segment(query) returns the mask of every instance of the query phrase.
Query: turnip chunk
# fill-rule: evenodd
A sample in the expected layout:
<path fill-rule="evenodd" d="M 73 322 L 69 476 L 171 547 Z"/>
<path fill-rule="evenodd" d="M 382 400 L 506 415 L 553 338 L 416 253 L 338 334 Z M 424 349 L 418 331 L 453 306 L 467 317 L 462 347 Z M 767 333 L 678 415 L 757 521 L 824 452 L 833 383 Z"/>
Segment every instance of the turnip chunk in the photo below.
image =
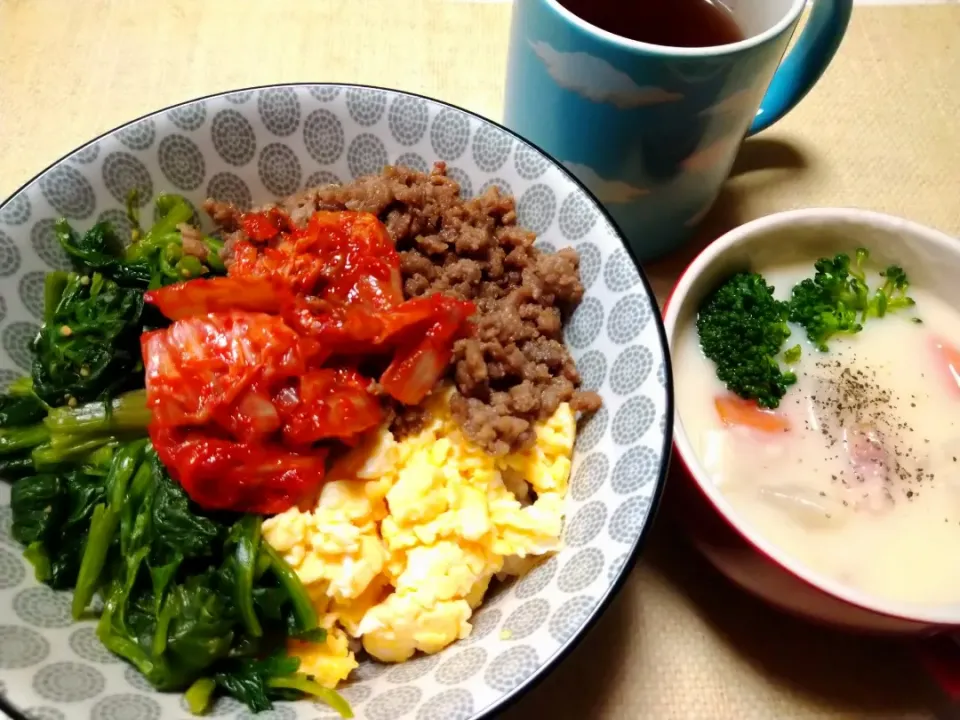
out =
<path fill-rule="evenodd" d="M 798 524 L 813 529 L 838 528 L 847 520 L 848 509 L 830 497 L 823 496 L 811 489 L 792 484 L 786 485 L 766 485 L 758 488 L 761 499 L 780 510 Z"/>

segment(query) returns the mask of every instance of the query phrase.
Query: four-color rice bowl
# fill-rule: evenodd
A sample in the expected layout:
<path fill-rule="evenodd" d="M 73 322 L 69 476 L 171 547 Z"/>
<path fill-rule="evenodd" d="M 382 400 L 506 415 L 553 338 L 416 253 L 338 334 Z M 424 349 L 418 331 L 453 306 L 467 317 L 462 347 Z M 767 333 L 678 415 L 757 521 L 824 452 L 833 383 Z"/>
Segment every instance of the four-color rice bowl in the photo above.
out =
<path fill-rule="evenodd" d="M 2 379 L 5 383 L 30 372 L 30 345 L 42 320 L 44 275 L 71 266 L 54 235 L 54 220 L 64 216 L 81 232 L 104 218 L 124 231 L 124 202 L 135 189 L 147 214 L 152 199 L 161 192 L 181 193 L 198 209 L 208 196 L 246 209 L 318 184 L 345 183 L 395 164 L 424 172 L 442 160 L 464 198 L 478 196 L 494 185 L 516 199 L 517 224 L 538 234 L 537 247 L 549 253 L 568 246 L 578 251 L 585 295 L 563 331 L 586 390 L 599 393 L 603 407 L 579 422 L 565 499 L 561 550 L 516 580 L 496 583 L 470 619 L 473 630 L 441 652 L 389 666 L 364 659 L 340 689 L 357 717 L 378 720 L 394 718 L 450 719 L 488 716 L 533 683 L 569 649 L 604 608 L 635 557 L 658 501 L 666 468 L 672 417 L 670 367 L 656 302 L 617 231 L 593 197 L 557 163 L 506 130 L 462 110 L 416 96 L 372 88 L 332 85 L 273 86 L 209 97 L 150 115 L 96 139 L 45 170 L 0 207 L 0 326 Z M 70 596 L 38 584 L 11 533 L 10 488 L 4 481 L 0 492 L 0 699 L 9 712 L 53 718 L 173 718 L 185 714 L 180 693 L 156 694 L 138 673 L 109 653 L 98 640 L 92 621 L 73 623 Z M 296 718 L 331 712 L 326 706 L 302 701 L 277 703 L 273 717 Z M 248 709 L 221 699 L 213 714 L 247 717 Z"/>

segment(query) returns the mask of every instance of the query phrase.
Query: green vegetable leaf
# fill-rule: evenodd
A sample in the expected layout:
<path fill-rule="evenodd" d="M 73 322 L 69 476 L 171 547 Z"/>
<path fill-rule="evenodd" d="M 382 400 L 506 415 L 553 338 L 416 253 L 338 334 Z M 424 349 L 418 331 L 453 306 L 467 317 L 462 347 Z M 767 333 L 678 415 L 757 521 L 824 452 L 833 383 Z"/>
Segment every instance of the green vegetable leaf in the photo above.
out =
<path fill-rule="evenodd" d="M 225 525 L 210 517 L 200 514 L 180 485 L 172 480 L 163 468 L 159 460 L 153 457 L 156 492 L 151 513 L 153 532 L 150 559 L 152 564 L 163 565 L 175 558 L 191 559 L 204 558 L 214 559 L 216 553 L 221 552 L 226 534 Z"/>
<path fill-rule="evenodd" d="M 27 394 L 15 394 L 9 392 L 0 396 L 0 428 L 5 428 L 35 424 L 41 421 L 47 415 L 47 406 L 31 391 Z"/>
<path fill-rule="evenodd" d="M 262 660 L 250 659 L 225 664 L 224 670 L 213 675 L 215 682 L 231 696 L 244 703 L 257 713 L 272 709 L 272 700 L 297 700 L 306 697 L 326 703 L 344 718 L 352 718 L 353 714 L 349 705 L 340 694 L 321 685 L 312 678 L 298 671 L 300 660 L 281 652 Z"/>
<path fill-rule="evenodd" d="M 272 709 L 269 684 L 270 678 L 295 674 L 299 666 L 299 659 L 281 653 L 262 660 L 250 659 L 225 663 L 222 670 L 214 675 L 214 682 L 228 694 L 246 705 L 256 713 Z"/>
<path fill-rule="evenodd" d="M 55 233 L 60 244 L 71 258 L 78 273 L 82 275 L 97 273 L 105 275 L 115 282 L 126 287 L 146 287 L 150 280 L 149 267 L 143 263 L 124 263 L 122 244 L 107 221 L 98 223 L 82 235 L 76 232 L 64 218 L 55 223 Z"/>
<path fill-rule="evenodd" d="M 142 363 L 140 351 L 140 319 L 143 308 L 142 292 L 122 288 L 96 272 L 93 276 L 71 274 L 58 304 L 34 341 L 33 383 L 36 394 L 49 405 L 55 406 L 107 397 L 142 377 Z"/>
<path fill-rule="evenodd" d="M 63 218 L 56 223 L 55 230 L 60 244 L 70 256 L 80 274 L 100 273 L 125 288 L 154 288 L 211 273 L 224 274 L 226 270 L 220 255 L 223 245 L 221 240 L 204 235 L 190 223 L 194 218 L 194 209 L 183 196 L 172 194 L 161 194 L 155 199 L 156 223 L 144 234 L 139 225 L 139 198 L 133 192 L 127 201 L 127 214 L 134 229 L 126 247 L 108 223 L 100 222 L 81 236 Z"/>
<path fill-rule="evenodd" d="M 73 614 L 85 612 L 94 593 L 99 593 L 105 603 L 96 631 L 104 646 L 137 668 L 157 690 L 188 690 L 188 706 L 200 713 L 221 693 L 230 693 L 254 709 L 265 709 L 274 701 L 308 696 L 350 713 L 342 698 L 296 670 L 299 661 L 279 654 L 289 637 L 319 643 L 326 639 L 309 596 L 293 569 L 261 538 L 261 517 L 202 512 L 169 475 L 145 438 L 123 441 L 108 433 L 142 432 L 142 396 L 123 395 L 112 402 L 52 409 L 45 421 L 11 431 L 44 429 L 47 440 L 32 451 L 59 461 L 56 473 L 29 474 L 13 485 L 13 536 L 27 546 L 26 554 L 40 580 L 58 588 L 75 588 Z"/>
<path fill-rule="evenodd" d="M 39 579 L 57 589 L 72 588 L 77 580 L 85 543 L 95 508 L 105 500 L 106 492 L 104 477 L 98 473 L 78 469 L 61 475 L 41 474 L 19 479 L 12 488 L 11 503 L 13 514 L 12 532 L 14 539 L 29 548 L 28 559 L 34 564 Z"/>

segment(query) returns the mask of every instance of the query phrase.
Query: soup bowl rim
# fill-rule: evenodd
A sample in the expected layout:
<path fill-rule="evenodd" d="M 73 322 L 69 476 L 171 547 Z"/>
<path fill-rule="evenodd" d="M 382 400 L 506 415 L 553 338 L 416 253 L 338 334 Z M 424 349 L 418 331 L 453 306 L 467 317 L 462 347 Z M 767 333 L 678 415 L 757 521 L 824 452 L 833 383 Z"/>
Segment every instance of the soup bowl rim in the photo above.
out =
<path fill-rule="evenodd" d="M 855 224 L 902 234 L 914 242 L 936 247 L 942 252 L 960 257 L 960 246 L 957 239 L 941 231 L 901 217 L 864 209 L 817 207 L 780 212 L 755 219 L 729 231 L 703 249 L 683 271 L 664 305 L 663 318 L 672 358 L 686 310 L 701 299 L 694 292 L 696 281 L 714 266 L 721 263 L 742 246 L 755 243 L 798 225 Z M 681 416 L 679 404 L 675 402 L 673 440 L 676 457 L 701 494 L 730 527 L 756 552 L 803 583 L 850 605 L 882 616 L 937 626 L 960 627 L 960 603 L 925 605 L 887 600 L 855 589 L 822 575 L 775 545 L 737 513 L 703 467 L 687 435 Z"/>

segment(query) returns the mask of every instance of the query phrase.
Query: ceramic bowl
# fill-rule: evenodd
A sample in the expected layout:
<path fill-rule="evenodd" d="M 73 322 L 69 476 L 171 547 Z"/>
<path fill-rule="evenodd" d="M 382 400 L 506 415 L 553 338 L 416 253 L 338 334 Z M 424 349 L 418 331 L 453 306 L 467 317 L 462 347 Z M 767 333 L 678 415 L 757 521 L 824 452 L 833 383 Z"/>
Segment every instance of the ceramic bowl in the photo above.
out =
<path fill-rule="evenodd" d="M 378 172 L 388 162 L 425 170 L 441 159 L 468 197 L 495 185 L 517 197 L 520 224 L 540 234 L 539 246 L 548 251 L 571 244 L 580 252 L 586 296 L 565 331 L 587 387 L 601 392 L 605 406 L 579 428 L 567 507 L 564 550 L 525 577 L 488 598 L 473 618 L 473 634 L 440 653 L 393 666 L 364 662 L 342 690 L 358 718 L 444 720 L 489 717 L 530 686 L 567 653 L 606 606 L 631 566 L 654 513 L 665 477 L 672 420 L 670 368 L 662 324 L 652 293 L 617 229 L 595 198 L 557 162 L 504 128 L 461 109 L 418 96 L 370 87 L 319 84 L 262 87 L 207 97 L 153 113 L 95 139 L 49 167 L 0 206 L 0 377 L 4 384 L 30 370 L 29 344 L 40 324 L 45 272 L 70 266 L 53 235 L 54 219 L 63 215 L 83 230 L 102 218 L 124 226 L 124 198 L 135 187 L 145 207 L 159 191 L 181 192 L 197 207 L 208 196 L 249 207 L 312 186 Z M 0 700 L 31 717 L 148 720 L 183 718 L 187 713 L 179 695 L 153 693 L 138 673 L 109 654 L 97 640 L 92 624 L 75 624 L 70 620 L 69 597 L 38 585 L 10 535 L 9 485 L 0 481 Z M 269 720 L 328 717 L 329 708 L 305 703 L 279 703 Z M 235 702 L 222 701 L 213 709 L 216 716 L 249 717 Z"/>
<path fill-rule="evenodd" d="M 881 266 L 899 263 L 909 272 L 912 285 L 928 289 L 953 306 L 960 306 L 960 286 L 956 281 L 960 268 L 960 245 L 957 240 L 935 230 L 896 217 L 855 209 L 807 209 L 770 215 L 737 228 L 710 245 L 685 270 L 668 301 L 664 320 L 671 348 L 694 317 L 702 298 L 732 272 L 764 263 L 850 252 L 864 246 Z M 818 575 L 779 550 L 740 519 L 702 467 L 693 450 L 678 410 L 674 424 L 675 450 L 681 464 L 677 486 L 679 517 L 698 547 L 718 569 L 737 584 L 783 610 L 810 619 L 853 630 L 890 634 L 919 634 L 960 626 L 960 614 L 956 606 L 925 608 L 901 605 L 870 597 Z"/>

